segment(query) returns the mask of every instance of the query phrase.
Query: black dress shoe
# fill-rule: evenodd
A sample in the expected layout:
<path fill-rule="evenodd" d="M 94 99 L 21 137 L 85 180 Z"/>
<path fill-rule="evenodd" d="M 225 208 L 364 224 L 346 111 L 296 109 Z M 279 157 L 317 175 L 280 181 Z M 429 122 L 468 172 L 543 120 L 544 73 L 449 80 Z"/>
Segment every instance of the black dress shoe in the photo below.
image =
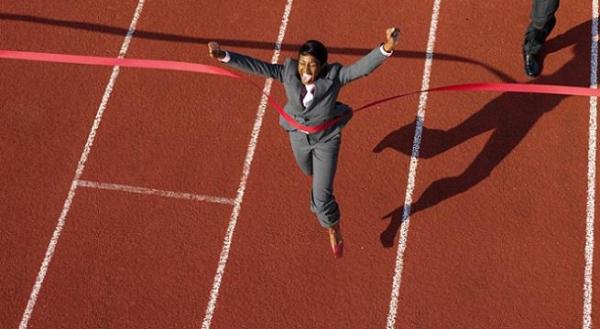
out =
<path fill-rule="evenodd" d="M 530 54 L 524 53 L 524 64 L 525 72 L 528 76 L 533 77 L 534 77 L 538 76 L 541 72 L 541 64 L 539 58 L 537 54 Z"/>

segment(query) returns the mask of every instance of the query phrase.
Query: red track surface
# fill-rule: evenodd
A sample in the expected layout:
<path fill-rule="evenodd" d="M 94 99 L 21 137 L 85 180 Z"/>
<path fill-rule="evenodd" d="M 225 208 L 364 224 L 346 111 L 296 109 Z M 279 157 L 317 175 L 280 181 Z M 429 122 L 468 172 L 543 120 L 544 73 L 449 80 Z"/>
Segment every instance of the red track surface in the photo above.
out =
<path fill-rule="evenodd" d="M 429 94 L 408 238 L 395 328 L 582 328 L 589 101 L 583 97 L 485 93 Z M 268 108 L 262 125 L 212 321 L 211 328 L 386 328 L 418 100 L 415 96 L 381 104 L 356 116 L 345 130 L 336 188 L 342 211 L 346 248 L 343 260 L 332 259 L 326 235 L 308 209 L 310 183 L 295 165 L 285 134 L 277 124 L 277 113 Z M 233 206 L 80 187 L 74 199 L 27 328 L 201 328 Z M 117 79 L 81 179 L 235 199 L 261 94 L 238 80 L 176 72 L 123 69 Z M 0 232 L 0 327 L 18 328 L 69 190 L 80 157 L 112 69 L 108 68 L 0 60 L 1 211 Z M 385 27 L 400 25 L 402 41 L 395 56 L 373 74 L 346 87 L 341 100 L 356 106 L 403 92 L 420 89 L 433 1 L 389 1 L 315 2 L 294 1 L 280 59 L 292 55 L 304 40 L 317 37 L 330 47 L 331 60 L 349 64 L 383 40 Z M 206 40 L 220 40 L 226 47 L 270 61 L 281 20 L 285 1 L 173 2 L 147 0 L 126 57 L 213 63 L 206 55 Z M 523 81 L 520 47 L 530 5 L 527 1 L 468 1 L 442 1 L 436 39 L 430 86 L 483 81 Z M 85 3 L 0 2 L 0 48 L 116 57 L 138 2 L 97 1 Z M 591 4 L 564 0 L 548 48 L 543 76 L 533 82 L 585 86 L 590 84 Z M 593 310 L 598 312 L 600 266 L 594 262 Z M 274 84 L 272 96 L 283 102 L 282 87 Z M 600 327 L 597 315 L 591 327 Z"/>

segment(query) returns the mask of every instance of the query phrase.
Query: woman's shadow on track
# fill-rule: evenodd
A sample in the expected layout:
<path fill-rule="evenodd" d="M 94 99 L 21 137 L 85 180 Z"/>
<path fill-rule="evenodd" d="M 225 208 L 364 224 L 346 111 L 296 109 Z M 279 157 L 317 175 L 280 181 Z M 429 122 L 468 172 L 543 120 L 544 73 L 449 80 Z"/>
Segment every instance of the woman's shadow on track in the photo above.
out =
<path fill-rule="evenodd" d="M 465 170 L 458 176 L 441 178 L 429 185 L 417 201 L 409 205 L 403 205 L 382 217 L 390 219 L 390 224 L 380 236 L 381 244 L 387 248 L 392 247 L 396 235 L 402 223 L 409 215 L 436 205 L 445 200 L 464 192 L 484 180 L 520 142 L 537 121 L 546 113 L 552 111 L 567 95 L 534 95 L 511 93 L 503 93 L 459 125 L 448 130 L 429 129 L 423 126 L 421 144 L 418 156 L 422 158 L 431 158 L 480 134 L 493 130 L 492 134 L 482 150 Z M 574 57 L 554 74 L 537 78 L 533 83 L 540 84 L 583 85 L 589 81 L 591 21 L 587 21 L 548 41 L 545 46 L 545 52 L 541 57 L 573 45 Z M 416 125 L 416 121 L 388 134 L 373 150 L 377 154 L 388 147 L 411 157 Z"/>

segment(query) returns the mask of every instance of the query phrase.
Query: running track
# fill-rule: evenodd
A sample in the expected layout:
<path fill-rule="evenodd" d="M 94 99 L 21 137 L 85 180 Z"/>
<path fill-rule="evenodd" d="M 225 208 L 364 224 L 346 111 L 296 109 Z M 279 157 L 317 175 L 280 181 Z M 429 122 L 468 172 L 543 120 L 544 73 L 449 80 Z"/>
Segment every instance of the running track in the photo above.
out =
<path fill-rule="evenodd" d="M 599 328 L 598 304 L 598 235 L 594 232 L 595 200 L 595 98 L 484 93 L 423 94 L 386 103 L 357 115 L 345 130 L 336 188 L 343 214 L 346 254 L 338 261 L 329 253 L 327 237 L 308 210 L 309 182 L 295 166 L 284 132 L 277 126 L 277 116 L 258 91 L 237 80 L 183 73 L 0 60 L 0 140 L 2 188 L 0 192 L 0 325 L 7 328 Z M 406 91 L 464 82 L 499 81 L 589 86 L 595 84 L 597 0 L 562 0 L 557 27 L 550 38 L 543 76 L 531 82 L 523 77 L 520 49 L 530 1 L 383 1 L 321 2 L 282 0 L 218 2 L 136 0 L 72 2 L 0 2 L 0 44 L 3 49 L 213 63 L 206 55 L 206 42 L 215 39 L 231 49 L 264 59 L 280 62 L 308 38 L 318 38 L 330 47 L 331 59 L 349 64 L 381 41 L 386 27 L 400 25 L 402 39 L 395 56 L 373 74 L 346 87 L 341 100 L 356 106 Z M 252 78 L 277 100 L 284 101 L 282 87 L 259 78 Z"/>

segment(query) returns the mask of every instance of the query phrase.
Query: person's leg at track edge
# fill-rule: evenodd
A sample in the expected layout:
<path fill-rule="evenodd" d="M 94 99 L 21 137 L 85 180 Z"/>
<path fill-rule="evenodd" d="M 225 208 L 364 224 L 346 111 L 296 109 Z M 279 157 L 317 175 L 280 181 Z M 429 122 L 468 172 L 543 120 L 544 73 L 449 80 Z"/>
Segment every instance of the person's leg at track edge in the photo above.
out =
<path fill-rule="evenodd" d="M 525 73 L 531 77 L 537 77 L 542 71 L 541 53 L 544 42 L 556 24 L 556 19 L 555 14 L 559 6 L 559 0 L 533 0 L 530 17 L 531 21 L 526 31 L 523 46 L 523 53 Z"/>

